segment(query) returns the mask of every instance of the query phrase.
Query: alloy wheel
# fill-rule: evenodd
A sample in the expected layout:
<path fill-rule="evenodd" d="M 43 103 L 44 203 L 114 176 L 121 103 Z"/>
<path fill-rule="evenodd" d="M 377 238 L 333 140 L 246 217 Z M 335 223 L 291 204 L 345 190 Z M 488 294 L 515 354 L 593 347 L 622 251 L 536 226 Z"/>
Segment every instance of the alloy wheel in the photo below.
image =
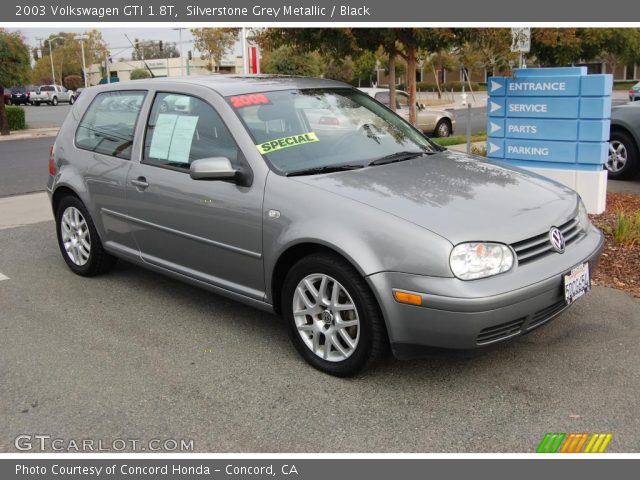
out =
<path fill-rule="evenodd" d="M 327 274 L 311 274 L 302 279 L 297 285 L 293 298 L 293 317 L 298 333 L 306 347 L 321 359 L 332 362 L 340 362 L 350 357 L 356 350 L 360 337 L 360 322 L 358 312 L 351 296 L 344 286 Z"/>
<path fill-rule="evenodd" d="M 91 252 L 91 242 L 89 230 L 87 223 L 83 215 L 77 208 L 70 206 L 64 212 L 60 220 L 62 241 L 65 251 L 69 258 L 75 265 L 82 266 L 86 264 L 89 260 Z"/>
<path fill-rule="evenodd" d="M 606 164 L 606 168 L 610 171 L 614 173 L 621 172 L 619 171 L 623 170 L 627 162 L 628 156 L 627 148 L 623 143 L 618 140 L 612 140 L 609 144 L 609 154 L 608 159 Z"/>

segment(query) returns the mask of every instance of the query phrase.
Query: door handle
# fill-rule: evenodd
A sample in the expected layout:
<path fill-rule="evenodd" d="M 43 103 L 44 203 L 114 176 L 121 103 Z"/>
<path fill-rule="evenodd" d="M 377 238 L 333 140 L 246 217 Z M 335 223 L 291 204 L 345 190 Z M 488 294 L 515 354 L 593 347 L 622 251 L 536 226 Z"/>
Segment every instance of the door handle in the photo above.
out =
<path fill-rule="evenodd" d="M 149 183 L 147 182 L 145 177 L 139 177 L 136 179 L 131 180 L 131 184 L 135 185 L 136 187 L 144 190 L 145 189 L 149 186 Z"/>

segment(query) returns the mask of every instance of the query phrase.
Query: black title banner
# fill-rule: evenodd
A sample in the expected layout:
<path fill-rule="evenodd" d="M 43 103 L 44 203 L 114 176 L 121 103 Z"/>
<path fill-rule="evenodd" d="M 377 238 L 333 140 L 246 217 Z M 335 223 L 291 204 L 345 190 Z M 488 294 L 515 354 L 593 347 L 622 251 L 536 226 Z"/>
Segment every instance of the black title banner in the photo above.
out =
<path fill-rule="evenodd" d="M 348 22 L 426 22 L 430 23 L 445 22 L 449 23 L 470 22 L 603 22 L 640 23 L 640 15 L 629 14 L 628 0 L 610 0 L 605 3 L 586 0 L 576 8 L 576 3 L 568 0 L 538 0 L 531 2 L 508 0 L 485 0 L 480 3 L 474 0 L 458 0 L 451 5 L 440 2 L 417 2 L 413 0 L 371 0 L 357 1 L 286 0 L 222 1 L 200 0 L 158 0 L 139 2 L 128 0 L 112 0 L 106 4 L 97 0 L 15 0 L 4 4 L 0 12 L 0 24 L 15 22 L 172 22 L 252 22 L 256 23 L 275 22 Z"/>

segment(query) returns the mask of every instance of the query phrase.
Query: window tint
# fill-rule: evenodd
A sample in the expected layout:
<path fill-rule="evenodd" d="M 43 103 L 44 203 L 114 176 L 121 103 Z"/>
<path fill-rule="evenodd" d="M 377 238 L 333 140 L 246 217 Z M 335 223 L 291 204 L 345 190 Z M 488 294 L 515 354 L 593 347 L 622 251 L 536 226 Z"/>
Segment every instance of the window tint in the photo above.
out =
<path fill-rule="evenodd" d="M 185 95 L 169 93 L 158 93 L 154 101 L 147 126 L 145 138 L 144 161 L 148 163 L 188 169 L 191 162 L 198 159 L 214 157 L 227 157 L 235 166 L 238 162 L 238 149 L 231 135 L 219 115 L 211 105 L 197 98 Z"/>
<path fill-rule="evenodd" d="M 409 96 L 401 93 L 398 93 L 396 98 L 397 102 L 397 108 L 408 108 L 409 104 Z"/>
<path fill-rule="evenodd" d="M 76 132 L 76 145 L 80 148 L 99 153 L 130 160 L 136 122 L 146 93 L 142 91 L 115 91 L 102 93 L 96 96 L 84 115 Z"/>
<path fill-rule="evenodd" d="M 55 88 L 53 86 L 49 85 L 45 85 L 40 88 L 41 91 L 55 91 Z"/>

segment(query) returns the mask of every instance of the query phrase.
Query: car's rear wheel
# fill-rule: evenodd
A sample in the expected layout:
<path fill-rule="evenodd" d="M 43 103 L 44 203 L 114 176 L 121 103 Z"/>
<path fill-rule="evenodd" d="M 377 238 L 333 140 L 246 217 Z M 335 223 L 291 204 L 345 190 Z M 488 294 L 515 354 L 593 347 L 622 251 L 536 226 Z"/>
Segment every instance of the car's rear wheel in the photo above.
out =
<path fill-rule="evenodd" d="M 53 98 L 50 103 L 51 105 L 56 106 L 58 105 L 58 101 L 57 97 L 53 97 Z"/>
<path fill-rule="evenodd" d="M 362 276 L 347 262 L 337 256 L 326 254 L 315 254 L 299 260 L 290 270 L 285 280 L 282 295 L 283 313 L 289 325 L 290 336 L 295 347 L 304 359 L 315 368 L 335 376 L 352 376 L 364 370 L 380 357 L 386 344 L 386 335 L 383 320 L 376 300 Z"/>
<path fill-rule="evenodd" d="M 33 102 L 32 104 L 36 106 L 40 106 L 40 102 Z"/>
<path fill-rule="evenodd" d="M 447 137 L 451 135 L 452 133 L 452 129 L 451 124 L 449 121 L 445 120 L 440 120 L 436 126 L 434 133 L 436 137 Z"/>
<path fill-rule="evenodd" d="M 612 179 L 626 179 L 635 175 L 638 171 L 638 166 L 639 158 L 638 147 L 633 139 L 628 133 L 621 131 L 615 131 L 611 133 L 609 145 L 609 153 L 606 165 L 608 172 L 608 177 Z"/>
<path fill-rule="evenodd" d="M 94 224 L 85 206 L 77 197 L 69 195 L 63 198 L 59 203 L 56 210 L 56 228 L 59 247 L 65 261 L 71 270 L 78 275 L 87 276 L 93 276 L 104 273 L 112 268 L 117 259 L 106 252 L 103 247 Z"/>
<path fill-rule="evenodd" d="M 75 99 L 72 95 L 69 99 L 69 104 L 72 105 L 74 104 L 75 100 Z"/>

